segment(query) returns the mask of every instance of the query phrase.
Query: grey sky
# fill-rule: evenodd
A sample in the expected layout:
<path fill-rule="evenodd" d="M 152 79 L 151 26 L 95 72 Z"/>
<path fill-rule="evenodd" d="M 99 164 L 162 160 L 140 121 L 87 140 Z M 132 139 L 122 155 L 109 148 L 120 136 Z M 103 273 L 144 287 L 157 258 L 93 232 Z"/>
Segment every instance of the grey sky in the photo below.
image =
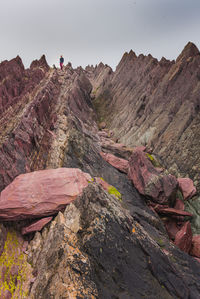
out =
<path fill-rule="evenodd" d="M 200 0 L 1 0 L 0 11 L 0 35 L 1 41 L 0 60 L 11 59 L 19 54 L 27 68 L 33 60 L 40 58 L 42 54 L 45 54 L 50 65 L 54 64 L 58 65 L 59 56 L 62 54 L 65 58 L 65 62 L 71 61 L 74 66 L 91 64 L 95 64 L 101 61 L 115 67 L 118 63 L 124 52 L 132 49 L 137 53 L 150 54 L 159 59 L 163 56 L 170 59 L 175 59 L 188 41 L 193 41 L 200 49 Z"/>

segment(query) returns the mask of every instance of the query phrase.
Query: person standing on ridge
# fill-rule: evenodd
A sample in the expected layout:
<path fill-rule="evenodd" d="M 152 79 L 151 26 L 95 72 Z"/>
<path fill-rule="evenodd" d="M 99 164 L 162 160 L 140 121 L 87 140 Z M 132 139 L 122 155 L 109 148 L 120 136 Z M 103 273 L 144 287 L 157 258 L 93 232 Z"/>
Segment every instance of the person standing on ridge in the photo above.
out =
<path fill-rule="evenodd" d="M 61 71 L 63 68 L 64 59 L 61 54 L 60 59 L 60 65 Z"/>

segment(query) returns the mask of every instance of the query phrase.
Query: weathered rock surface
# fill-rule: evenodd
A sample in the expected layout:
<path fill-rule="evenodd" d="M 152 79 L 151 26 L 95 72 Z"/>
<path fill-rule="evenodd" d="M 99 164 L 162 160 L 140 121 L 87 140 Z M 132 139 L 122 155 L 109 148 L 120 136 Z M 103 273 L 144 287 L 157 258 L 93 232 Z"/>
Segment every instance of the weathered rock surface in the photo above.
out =
<path fill-rule="evenodd" d="M 129 161 L 129 170 L 128 174 L 132 181 L 136 189 L 142 194 L 151 198 L 155 202 L 162 204 L 167 204 L 172 207 L 175 201 L 175 200 L 178 183 L 176 178 L 171 175 L 166 175 L 160 174 L 152 164 L 147 158 L 145 153 L 139 150 L 135 150 L 132 155 Z"/>
<path fill-rule="evenodd" d="M 8 186 L 1 192 L 0 203 L 0 220 L 8 221 L 10 220 L 14 221 L 41 217 L 55 214 L 64 208 L 68 204 L 75 200 L 77 196 L 81 194 L 84 188 L 88 187 L 88 181 L 92 179 L 89 174 L 84 173 L 78 169 L 57 168 L 59 169 L 53 169 L 38 171 L 20 175 Z"/>
<path fill-rule="evenodd" d="M 27 261 L 27 255 L 23 251 L 23 247 L 24 241 L 22 237 L 14 230 L 10 229 L 6 235 L 4 248 L 3 252 L 0 257 L 0 296 L 2 299 L 7 298 L 28 298 L 29 289 L 31 285 L 31 281 L 34 279 L 33 273 L 33 269 L 31 265 Z"/>
<path fill-rule="evenodd" d="M 186 298 L 198 296 L 200 287 L 198 278 L 195 279 L 192 273 L 199 270 L 199 263 L 189 256 L 181 252 L 167 241 L 165 234 L 155 227 L 151 227 L 151 233 L 147 234 L 142 224 L 148 219 L 140 222 L 126 210 L 122 209 L 120 202 L 114 199 L 97 184 L 92 183 L 83 191 L 83 195 L 66 208 L 64 214 L 60 213 L 52 223 L 49 230 L 45 230 L 42 234 L 37 233 L 29 245 L 28 256 L 38 273 L 30 291 L 30 298 L 74 298 L 83 297 L 90 298 L 140 298 L 144 297 L 149 298 Z M 192 289 L 188 286 L 192 284 Z M 161 248 L 165 248 L 165 252 Z"/>

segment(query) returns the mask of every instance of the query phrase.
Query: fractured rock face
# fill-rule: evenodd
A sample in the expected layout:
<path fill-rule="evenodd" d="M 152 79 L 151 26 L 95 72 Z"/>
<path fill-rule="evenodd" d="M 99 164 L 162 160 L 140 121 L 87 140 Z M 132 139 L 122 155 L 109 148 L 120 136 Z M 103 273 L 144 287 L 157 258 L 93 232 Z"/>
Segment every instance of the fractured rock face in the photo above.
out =
<path fill-rule="evenodd" d="M 147 158 L 145 153 L 139 150 L 135 150 L 132 155 L 129 161 L 129 176 L 133 182 L 136 189 L 142 194 L 151 198 L 154 202 L 162 204 L 167 204 L 170 206 L 172 206 L 175 200 L 176 193 L 178 185 L 177 181 L 175 177 L 171 175 L 166 175 L 160 174 L 152 164 Z"/>
<path fill-rule="evenodd" d="M 5 221 L 12 220 L 19 220 L 42 217 L 43 216 L 53 215 L 64 208 L 70 203 L 75 200 L 77 196 L 81 194 L 84 188 L 88 186 L 88 182 L 91 178 L 89 174 L 84 173 L 78 169 L 73 169 L 59 168 L 33 172 L 18 176 L 11 184 L 2 191 L 0 199 L 0 219 Z"/>

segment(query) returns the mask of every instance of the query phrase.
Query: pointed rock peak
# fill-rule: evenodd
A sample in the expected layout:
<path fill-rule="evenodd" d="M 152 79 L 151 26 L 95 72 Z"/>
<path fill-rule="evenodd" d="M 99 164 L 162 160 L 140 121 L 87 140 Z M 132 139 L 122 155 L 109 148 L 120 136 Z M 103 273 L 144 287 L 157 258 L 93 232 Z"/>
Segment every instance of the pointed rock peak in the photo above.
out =
<path fill-rule="evenodd" d="M 101 61 L 98 66 L 99 68 L 103 68 L 104 66 L 104 65 Z"/>
<path fill-rule="evenodd" d="M 167 59 L 164 57 L 163 56 L 159 62 L 160 67 L 161 66 L 165 66 L 170 65 L 174 62 Z"/>
<path fill-rule="evenodd" d="M 24 66 L 22 60 L 19 55 L 17 56 L 15 56 L 17 57 L 9 61 L 9 64 L 16 64 L 23 70 L 24 70 Z"/>
<path fill-rule="evenodd" d="M 45 55 L 42 55 L 40 59 L 39 60 L 35 60 L 31 63 L 30 67 L 31 69 L 35 68 L 39 68 L 40 67 L 47 71 L 49 68 L 48 64 L 47 63 Z"/>
<path fill-rule="evenodd" d="M 176 62 L 180 61 L 184 59 L 185 60 L 190 57 L 195 57 L 193 56 L 199 55 L 200 52 L 199 51 L 195 44 L 191 43 L 193 42 L 188 42 L 188 43 L 184 48 L 180 55 L 178 57 L 176 61 Z"/>
<path fill-rule="evenodd" d="M 21 58 L 18 54 L 17 56 L 14 60 L 17 62 L 18 65 L 25 67 L 24 66 Z"/>
<path fill-rule="evenodd" d="M 127 52 L 124 53 L 117 67 L 116 66 L 116 70 L 119 69 L 123 64 L 123 66 L 127 64 L 125 63 L 130 63 L 128 62 L 133 61 L 133 59 L 137 58 L 137 57 L 134 51 L 132 50 L 131 49 L 129 53 Z"/>
<path fill-rule="evenodd" d="M 131 49 L 129 53 L 129 57 L 133 58 L 137 58 L 137 57 L 134 51 Z"/>
<path fill-rule="evenodd" d="M 39 63 L 48 67 L 49 67 L 47 61 L 46 60 L 46 56 L 43 54 L 40 59 L 39 62 Z"/>

